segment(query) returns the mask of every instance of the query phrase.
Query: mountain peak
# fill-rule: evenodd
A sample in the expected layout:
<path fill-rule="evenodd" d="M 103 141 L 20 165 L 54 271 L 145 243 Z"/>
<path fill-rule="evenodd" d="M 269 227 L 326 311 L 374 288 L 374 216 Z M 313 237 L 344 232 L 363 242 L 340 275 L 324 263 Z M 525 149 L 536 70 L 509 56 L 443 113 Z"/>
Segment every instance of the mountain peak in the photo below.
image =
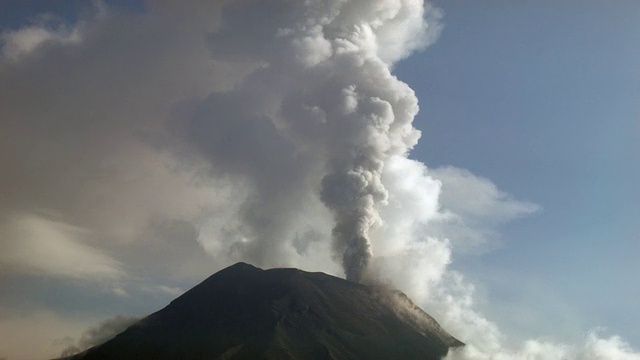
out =
<path fill-rule="evenodd" d="M 444 331 L 436 321 L 416 306 L 402 293 L 356 283 L 321 273 L 311 273 L 292 268 L 263 270 L 245 263 L 238 263 L 218 272 L 173 301 L 165 308 L 145 318 L 111 340 L 69 359 L 175 359 L 179 358 L 200 359 L 308 359 L 349 359 L 356 358 L 379 359 L 397 358 L 408 359 L 440 359 L 449 348 L 464 345 Z"/>
<path fill-rule="evenodd" d="M 244 269 L 246 269 L 263 270 L 251 264 L 244 262 L 238 262 L 224 269 L 223 268 L 223 272 L 225 270 Z"/>

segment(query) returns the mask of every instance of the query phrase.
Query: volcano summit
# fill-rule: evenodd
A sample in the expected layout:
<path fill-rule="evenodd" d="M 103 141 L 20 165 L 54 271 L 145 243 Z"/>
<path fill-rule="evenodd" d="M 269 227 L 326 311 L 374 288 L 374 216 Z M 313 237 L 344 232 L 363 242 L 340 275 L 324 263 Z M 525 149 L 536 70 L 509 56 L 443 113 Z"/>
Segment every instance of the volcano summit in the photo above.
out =
<path fill-rule="evenodd" d="M 402 293 L 356 283 L 321 273 L 310 273 L 295 269 L 277 269 L 263 270 L 244 263 L 238 263 L 213 275 L 173 301 L 168 306 L 136 323 L 110 341 L 65 359 L 317 359 L 440 359 L 450 348 L 464 345 L 443 330 L 434 319 L 416 306 Z"/>

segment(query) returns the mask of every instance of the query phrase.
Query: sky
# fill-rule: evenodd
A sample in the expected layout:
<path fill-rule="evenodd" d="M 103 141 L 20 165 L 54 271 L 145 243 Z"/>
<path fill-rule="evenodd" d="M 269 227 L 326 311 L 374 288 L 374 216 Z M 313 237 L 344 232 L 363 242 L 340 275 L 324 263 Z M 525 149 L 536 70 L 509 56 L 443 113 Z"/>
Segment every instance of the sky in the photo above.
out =
<path fill-rule="evenodd" d="M 2 2 L 0 16 L 0 359 L 48 358 L 92 345 L 135 319 L 155 311 L 214 272 L 241 260 L 263 267 L 292 266 L 354 279 L 378 279 L 401 289 L 468 346 L 448 359 L 640 359 L 640 288 L 638 284 L 640 245 L 639 204 L 640 104 L 640 4 L 634 1 L 487 1 L 438 0 L 424 5 L 420 0 L 328 1 L 312 3 L 196 1 L 101 2 L 28 0 Z"/>
<path fill-rule="evenodd" d="M 514 328 L 527 321 L 530 304 L 506 312 L 497 294 L 518 302 L 542 291 L 554 298 L 534 307 L 545 312 L 566 309 L 583 326 L 602 325 L 613 331 L 626 333 L 629 341 L 640 339 L 638 314 L 640 290 L 635 274 L 639 274 L 640 228 L 637 219 L 640 212 L 638 182 L 640 178 L 640 69 L 637 64 L 640 57 L 640 5 L 633 1 L 583 1 L 579 2 L 529 1 L 515 3 L 506 1 L 442 1 L 434 3 L 444 11 L 444 29 L 438 41 L 425 52 L 411 58 L 397 67 L 397 74 L 415 89 L 422 108 L 415 122 L 424 133 L 412 156 L 433 167 L 453 165 L 490 179 L 504 191 L 540 205 L 541 211 L 504 229 L 501 248 L 475 259 L 463 258 L 457 264 L 463 272 L 485 286 L 490 302 L 500 301 L 502 309 L 488 310 L 494 316 L 500 316 Z M 536 332 L 545 333 L 548 325 L 537 324 Z"/>

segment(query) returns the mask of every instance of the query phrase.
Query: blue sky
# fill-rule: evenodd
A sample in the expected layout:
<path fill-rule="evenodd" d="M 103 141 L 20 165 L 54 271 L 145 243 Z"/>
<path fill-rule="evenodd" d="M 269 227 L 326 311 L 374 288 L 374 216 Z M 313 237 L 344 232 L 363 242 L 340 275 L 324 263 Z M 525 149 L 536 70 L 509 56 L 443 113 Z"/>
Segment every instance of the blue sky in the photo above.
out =
<path fill-rule="evenodd" d="M 539 302 L 528 287 L 534 287 L 554 298 L 550 304 L 535 305 L 541 320 L 537 330 L 544 333 L 546 307 L 566 308 L 584 326 L 601 325 L 628 335 L 630 342 L 640 338 L 639 318 L 640 296 L 637 275 L 640 271 L 640 224 L 637 220 L 640 213 L 640 83 L 640 4 L 634 1 L 521 1 L 437 1 L 436 5 L 444 11 L 444 28 L 438 41 L 424 52 L 399 64 L 396 73 L 416 90 L 421 109 L 415 123 L 424 134 L 412 155 L 432 167 L 453 165 L 490 179 L 506 192 L 541 205 L 544 210 L 510 225 L 504 230 L 502 248 L 482 256 L 461 258 L 453 264 L 486 288 L 489 311 L 515 329 L 526 314 L 502 314 L 494 303 L 515 299 L 530 304 Z"/>
<path fill-rule="evenodd" d="M 316 192 L 335 158 L 323 158 L 352 139 L 303 121 L 346 105 L 328 95 L 355 92 L 354 99 L 385 100 L 397 114 L 412 112 L 413 93 L 401 83 L 383 74 L 392 62 L 392 73 L 414 90 L 421 109 L 412 123 L 423 135 L 406 160 L 401 153 L 386 159 L 381 181 L 390 194 L 389 204 L 378 203 L 382 220 L 371 232 L 374 255 L 371 271 L 409 294 L 455 334 L 472 345 L 474 333 L 503 333 L 507 341 L 478 347 L 493 355 L 527 350 L 521 341 L 530 340 L 557 353 L 580 358 L 561 344 L 583 344 L 594 328 L 604 327 L 599 336 L 587 341 L 585 355 L 600 341 L 631 353 L 610 336 L 618 335 L 636 351 L 640 348 L 640 261 L 640 67 L 640 2 L 629 0 L 432 1 L 442 14 L 438 40 L 421 51 L 414 37 L 423 36 L 420 13 L 414 8 L 370 39 L 365 31 L 343 34 L 359 56 L 374 57 L 373 66 L 352 69 L 328 56 L 323 32 L 282 44 L 279 39 L 294 34 L 296 16 L 309 16 L 310 22 L 330 17 L 321 10 L 263 3 L 259 8 L 241 4 L 227 12 L 218 1 L 163 2 L 11 0 L 0 5 L 0 170 L 0 200 L 0 357 L 25 359 L 74 345 L 87 329 L 117 315 L 142 316 L 158 309 L 217 270 L 241 260 L 264 267 L 289 266 L 344 275 L 330 245 L 333 218 Z M 337 23 L 378 16 L 368 2 L 352 2 L 356 7 Z M 371 149 L 387 141 L 403 149 L 412 138 L 378 138 L 362 133 Z M 344 76 L 324 78 L 327 67 Z M 35 333 L 41 341 L 23 351 Z M 295 68 L 301 62 L 309 68 L 320 66 L 317 72 Z M 378 0 L 382 8 L 401 2 Z M 405 0 L 402 6 L 415 6 L 419 0 Z M 265 63 L 277 70 L 260 72 Z M 356 85 L 344 88 L 343 77 Z M 276 29 L 271 39 L 263 33 Z"/>

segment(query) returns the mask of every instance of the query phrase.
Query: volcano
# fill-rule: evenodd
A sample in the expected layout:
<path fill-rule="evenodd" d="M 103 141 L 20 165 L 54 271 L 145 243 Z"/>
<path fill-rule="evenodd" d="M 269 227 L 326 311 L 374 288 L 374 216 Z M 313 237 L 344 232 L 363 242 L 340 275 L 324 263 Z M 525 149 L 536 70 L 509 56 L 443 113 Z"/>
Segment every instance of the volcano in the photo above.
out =
<path fill-rule="evenodd" d="M 237 263 L 213 275 L 173 301 L 163 309 L 139 321 L 109 341 L 67 359 L 270 359 L 441 359 L 450 348 L 464 345 L 443 330 L 435 320 L 415 305 L 403 293 L 349 281 L 322 273 L 312 273 L 294 269 L 277 269 L 263 270 L 245 263 Z"/>

